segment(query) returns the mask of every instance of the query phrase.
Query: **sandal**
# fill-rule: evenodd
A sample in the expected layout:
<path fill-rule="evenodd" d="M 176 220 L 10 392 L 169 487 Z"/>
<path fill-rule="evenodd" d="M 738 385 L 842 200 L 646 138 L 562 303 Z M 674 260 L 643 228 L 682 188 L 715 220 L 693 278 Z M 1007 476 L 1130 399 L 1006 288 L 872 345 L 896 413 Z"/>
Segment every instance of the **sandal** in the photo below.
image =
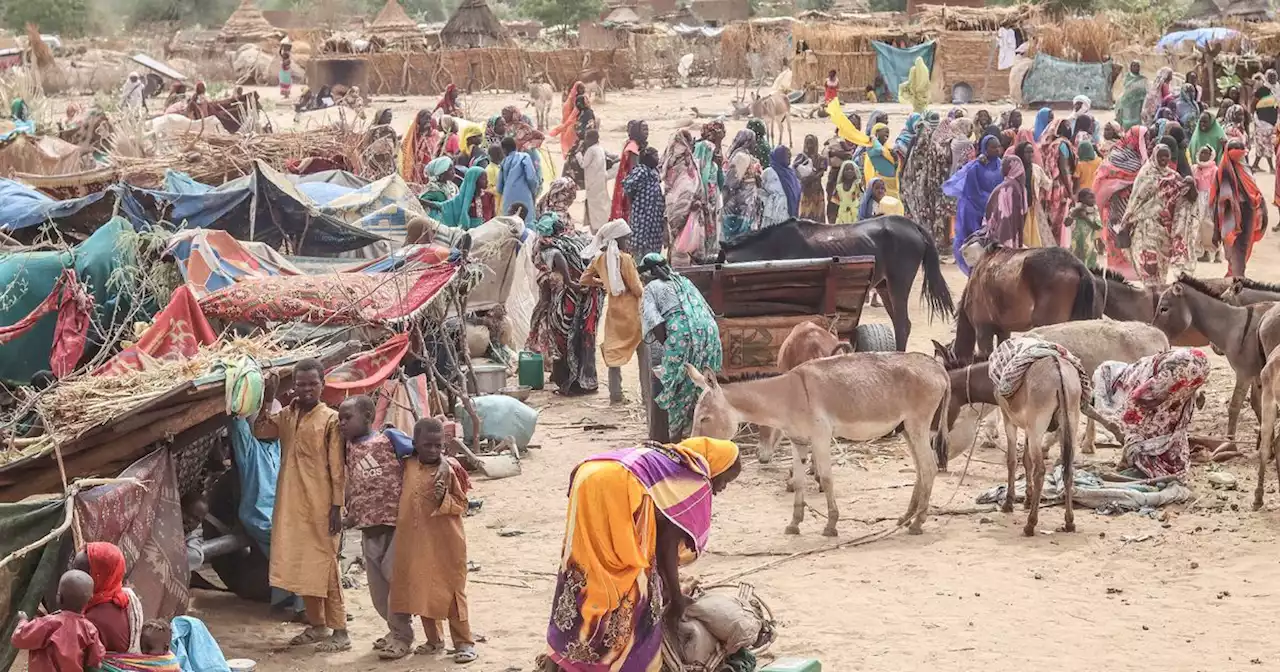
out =
<path fill-rule="evenodd" d="M 299 646 L 313 644 L 322 640 L 327 636 L 325 628 L 308 627 L 301 633 L 292 638 L 289 642 L 289 646 Z"/>
<path fill-rule="evenodd" d="M 376 651 L 380 651 L 384 649 L 388 644 L 391 639 L 389 635 L 376 639 L 372 644 L 372 648 Z"/>
<path fill-rule="evenodd" d="M 378 653 L 378 657 L 383 660 L 398 660 L 407 657 L 412 651 L 410 643 L 397 639 L 390 639 Z"/>
<path fill-rule="evenodd" d="M 439 654 L 444 651 L 444 644 L 441 642 L 427 642 L 414 649 L 414 654 L 426 656 Z"/>
<path fill-rule="evenodd" d="M 475 661 L 479 657 L 474 647 L 466 646 L 458 649 L 454 655 L 453 660 L 456 664 L 467 664 Z"/>
<path fill-rule="evenodd" d="M 336 633 L 327 638 L 320 641 L 316 644 L 315 651 L 322 653 L 333 653 L 351 650 L 352 644 L 349 636 L 345 632 L 340 636 Z"/>

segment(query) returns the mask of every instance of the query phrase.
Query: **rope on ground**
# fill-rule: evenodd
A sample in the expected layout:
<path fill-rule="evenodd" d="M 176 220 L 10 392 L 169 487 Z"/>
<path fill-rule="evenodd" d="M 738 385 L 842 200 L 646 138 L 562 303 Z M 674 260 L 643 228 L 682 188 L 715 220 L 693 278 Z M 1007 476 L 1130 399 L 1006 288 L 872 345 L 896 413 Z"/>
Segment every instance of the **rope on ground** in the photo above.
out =
<path fill-rule="evenodd" d="M 793 553 L 723 577 L 717 577 L 706 581 L 712 584 L 723 584 L 736 582 L 747 576 L 773 568 L 799 558 L 845 548 L 861 546 L 885 539 L 897 533 L 902 528 L 896 525 L 891 527 L 838 543 Z"/>

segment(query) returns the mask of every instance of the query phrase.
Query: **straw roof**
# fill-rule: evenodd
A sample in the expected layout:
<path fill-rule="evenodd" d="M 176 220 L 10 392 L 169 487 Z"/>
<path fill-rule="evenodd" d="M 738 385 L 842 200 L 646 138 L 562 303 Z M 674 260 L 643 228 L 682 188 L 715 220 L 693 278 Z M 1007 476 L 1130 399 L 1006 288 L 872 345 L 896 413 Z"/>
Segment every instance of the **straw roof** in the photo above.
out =
<path fill-rule="evenodd" d="M 1035 16 L 1035 9 L 1030 4 L 1021 4 L 1005 7 L 965 7 L 930 4 L 921 4 L 916 6 L 917 16 L 921 23 L 931 27 L 954 31 L 972 30 L 981 31 L 992 31 L 1002 28 L 1011 28 L 1023 25 L 1031 21 Z"/>
<path fill-rule="evenodd" d="M 463 0 L 440 34 L 442 45 L 449 48 L 477 48 L 505 44 L 508 40 L 505 29 L 484 0 Z"/>
<path fill-rule="evenodd" d="M 219 34 L 219 40 L 226 42 L 243 43 L 258 42 L 276 39 L 283 35 L 281 31 L 270 24 L 253 0 L 243 0 L 240 5 L 227 20 Z"/>
<path fill-rule="evenodd" d="M 397 0 L 388 0 L 370 25 L 368 33 L 372 36 L 380 38 L 389 43 L 407 41 L 422 41 L 424 36 L 415 21 L 411 19 Z"/>

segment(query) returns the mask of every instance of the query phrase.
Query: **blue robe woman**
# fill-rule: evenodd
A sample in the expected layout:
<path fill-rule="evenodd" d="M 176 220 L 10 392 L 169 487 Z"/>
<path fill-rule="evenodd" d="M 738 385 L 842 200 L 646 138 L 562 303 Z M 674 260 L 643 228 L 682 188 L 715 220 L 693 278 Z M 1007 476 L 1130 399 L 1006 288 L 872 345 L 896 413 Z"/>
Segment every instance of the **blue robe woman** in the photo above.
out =
<path fill-rule="evenodd" d="M 984 165 L 981 157 L 1000 148 L 1000 142 L 995 136 L 987 135 L 981 141 L 979 158 L 974 159 L 944 183 L 943 193 L 958 200 L 953 247 L 953 253 L 957 265 L 967 276 L 971 270 L 963 259 L 961 248 L 969 237 L 981 228 L 990 195 L 1003 180 L 1001 158 L 988 158 Z"/>

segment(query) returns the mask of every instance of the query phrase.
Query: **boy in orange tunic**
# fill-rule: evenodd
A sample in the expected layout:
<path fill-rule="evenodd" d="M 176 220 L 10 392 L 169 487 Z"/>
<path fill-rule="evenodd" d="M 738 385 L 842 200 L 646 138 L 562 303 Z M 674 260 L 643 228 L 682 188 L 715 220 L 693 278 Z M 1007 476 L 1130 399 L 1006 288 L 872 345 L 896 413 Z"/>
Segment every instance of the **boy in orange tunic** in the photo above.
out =
<path fill-rule="evenodd" d="M 392 612 L 416 614 L 421 617 L 427 641 L 414 652 L 420 655 L 439 653 L 444 648 L 440 621 L 447 619 L 454 650 L 454 663 L 471 663 L 477 658 L 471 631 L 465 591 L 467 576 L 466 538 L 462 520 L 468 505 L 466 495 L 471 485 L 466 472 L 457 461 L 443 454 L 444 428 L 438 419 L 424 418 L 416 423 L 413 436 L 414 456 L 405 462 L 392 569 L 392 593 L 389 607 Z"/>

